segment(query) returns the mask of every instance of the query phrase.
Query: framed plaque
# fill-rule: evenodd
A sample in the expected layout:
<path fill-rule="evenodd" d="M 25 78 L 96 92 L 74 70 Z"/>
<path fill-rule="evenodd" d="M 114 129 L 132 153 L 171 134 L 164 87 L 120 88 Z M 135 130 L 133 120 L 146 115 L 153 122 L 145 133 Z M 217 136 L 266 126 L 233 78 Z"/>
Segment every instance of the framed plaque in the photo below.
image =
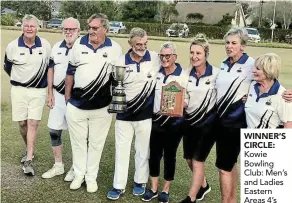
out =
<path fill-rule="evenodd" d="M 178 83 L 175 81 L 173 81 L 171 82 L 165 86 L 162 87 L 161 100 L 160 109 L 160 113 L 161 115 L 165 115 L 173 117 L 182 117 L 183 115 L 184 100 L 185 94 L 184 88 Z"/>

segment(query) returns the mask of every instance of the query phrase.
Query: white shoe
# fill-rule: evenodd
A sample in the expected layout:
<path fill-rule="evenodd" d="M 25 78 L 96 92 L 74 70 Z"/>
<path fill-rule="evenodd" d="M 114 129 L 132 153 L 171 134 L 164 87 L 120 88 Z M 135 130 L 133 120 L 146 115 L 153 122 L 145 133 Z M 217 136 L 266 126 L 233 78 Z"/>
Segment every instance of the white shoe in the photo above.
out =
<path fill-rule="evenodd" d="M 87 187 L 87 192 L 92 193 L 96 192 L 98 190 L 98 186 L 96 181 L 88 181 L 87 183 L 86 181 Z"/>
<path fill-rule="evenodd" d="M 74 174 L 73 165 L 67 173 L 64 179 L 64 181 L 68 182 L 72 182 L 74 179 Z"/>
<path fill-rule="evenodd" d="M 42 173 L 42 178 L 47 179 L 55 177 L 55 176 L 64 174 L 64 165 L 62 164 L 63 165 L 58 165 L 54 164 L 54 166 L 46 172 L 43 175 Z"/>
<path fill-rule="evenodd" d="M 73 178 L 75 179 L 71 182 L 70 187 L 71 190 L 75 190 L 79 189 L 84 181 L 84 178 L 76 177 L 78 178 Z"/>

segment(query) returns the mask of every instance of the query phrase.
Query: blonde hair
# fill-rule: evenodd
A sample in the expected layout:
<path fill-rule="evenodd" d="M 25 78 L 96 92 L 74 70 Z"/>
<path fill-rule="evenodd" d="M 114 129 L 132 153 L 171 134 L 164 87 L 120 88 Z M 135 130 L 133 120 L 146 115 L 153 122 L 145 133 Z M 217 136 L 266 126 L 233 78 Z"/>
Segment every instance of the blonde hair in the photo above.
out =
<path fill-rule="evenodd" d="M 281 59 L 277 54 L 273 53 L 266 53 L 266 54 L 259 56 L 255 61 L 255 67 L 263 71 L 266 77 L 271 80 L 280 78 L 279 77 L 279 76 L 281 65 Z"/>
<path fill-rule="evenodd" d="M 238 36 L 240 40 L 241 44 L 242 45 L 246 45 L 248 40 L 248 33 L 246 29 L 242 28 L 232 28 L 225 34 L 224 39 L 226 41 L 228 36 Z"/>
<path fill-rule="evenodd" d="M 210 47 L 209 43 L 205 34 L 201 33 L 198 33 L 192 40 L 190 44 L 190 50 L 193 45 L 197 45 L 201 46 L 204 50 L 205 51 L 205 55 L 206 59 L 207 59 L 209 55 L 209 51 Z"/>

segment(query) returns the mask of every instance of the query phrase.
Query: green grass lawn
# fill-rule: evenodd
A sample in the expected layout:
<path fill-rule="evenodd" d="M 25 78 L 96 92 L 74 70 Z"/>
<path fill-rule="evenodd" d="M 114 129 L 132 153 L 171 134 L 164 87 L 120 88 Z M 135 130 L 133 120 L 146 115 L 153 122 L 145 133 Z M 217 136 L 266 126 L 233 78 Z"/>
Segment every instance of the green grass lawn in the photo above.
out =
<path fill-rule="evenodd" d="M 2 98 L 1 103 L 2 107 L 1 110 L 2 116 L 1 127 L 1 190 L 2 202 L 11 202 L 15 203 L 26 202 L 84 202 L 88 203 L 109 202 L 106 198 L 107 191 L 112 187 L 114 172 L 114 124 L 113 122 L 104 149 L 100 164 L 100 168 L 97 181 L 99 188 L 97 192 L 93 194 L 87 193 L 85 186 L 76 191 L 70 191 L 69 184 L 63 181 L 64 175 L 47 180 L 42 179 L 41 175 L 53 165 L 53 156 L 51 150 L 47 125 L 48 113 L 48 109 L 45 108 L 38 135 L 36 144 L 35 161 L 36 176 L 32 177 L 28 177 L 24 176 L 21 168 L 20 160 L 25 150 L 23 142 L 18 130 L 18 124 L 11 121 L 10 86 L 9 79 L 5 72 L 1 70 L 1 94 Z M 190 183 L 191 173 L 183 159 L 182 146 L 180 144 L 177 156 L 177 165 L 175 179 L 171 188 L 170 197 L 172 202 L 178 202 L 187 196 Z M 264 53 L 271 52 L 277 53 L 282 59 L 282 68 L 280 80 L 282 84 L 286 87 L 292 88 L 292 63 L 291 50 L 286 49 L 255 47 L 247 47 L 247 53 L 254 57 Z M 214 147 L 206 163 L 206 176 L 212 188 L 212 190 L 202 203 L 216 203 L 220 202 L 220 192 L 218 180 L 218 172 L 214 165 L 215 161 L 215 150 Z M 138 198 L 133 196 L 131 193 L 133 183 L 134 167 L 134 150 L 132 147 L 131 160 L 129 170 L 129 177 L 125 195 L 118 202 L 143 202 Z M 22 32 L 16 31 L 2 30 L 1 37 L 1 67 L 3 67 L 5 49 L 8 43 L 19 36 Z M 225 57 L 224 45 L 211 45 L 209 62 L 218 67 L 220 63 Z M 184 68 L 188 67 L 189 63 L 188 56 L 189 44 L 184 42 L 177 42 L 178 54 L 178 61 Z M 66 172 L 71 167 L 71 150 L 68 132 L 64 132 L 63 136 L 64 148 L 63 159 L 65 164 Z M 49 40 L 52 45 L 56 42 L 62 39 L 62 35 L 54 33 L 45 33 L 43 32 L 39 35 Z M 149 41 L 148 48 L 158 52 L 162 41 Z M 124 53 L 128 48 L 127 39 L 123 38 L 112 38 L 122 45 Z"/>

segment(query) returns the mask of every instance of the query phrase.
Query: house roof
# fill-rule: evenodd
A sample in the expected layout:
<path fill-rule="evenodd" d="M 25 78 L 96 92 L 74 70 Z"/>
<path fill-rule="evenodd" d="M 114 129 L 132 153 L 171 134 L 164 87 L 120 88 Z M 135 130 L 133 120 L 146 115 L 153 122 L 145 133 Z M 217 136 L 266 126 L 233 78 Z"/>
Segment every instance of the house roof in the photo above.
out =
<path fill-rule="evenodd" d="M 16 11 L 13 10 L 8 8 L 3 8 L 5 9 L 1 10 L 1 15 L 4 14 L 16 14 Z"/>
<path fill-rule="evenodd" d="M 179 15 L 178 17 L 180 21 L 186 21 L 186 18 L 187 14 L 192 13 L 200 13 L 204 15 L 202 22 L 208 24 L 215 24 L 219 22 L 226 13 L 228 13 L 232 16 L 233 16 L 237 8 L 237 7 L 236 3 L 226 3 L 206 2 L 178 2 L 176 6 L 177 12 L 178 10 Z"/>

